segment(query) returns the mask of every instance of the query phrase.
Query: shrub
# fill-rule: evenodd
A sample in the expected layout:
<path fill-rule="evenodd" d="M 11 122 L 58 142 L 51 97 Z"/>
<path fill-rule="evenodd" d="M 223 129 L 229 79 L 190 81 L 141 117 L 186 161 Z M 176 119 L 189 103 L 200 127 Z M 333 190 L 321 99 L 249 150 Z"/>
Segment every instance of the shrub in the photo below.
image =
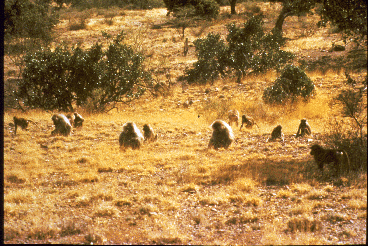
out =
<path fill-rule="evenodd" d="M 168 15 L 171 12 L 176 12 L 180 11 L 181 8 L 186 7 L 193 6 L 195 9 L 193 16 L 200 16 L 204 17 L 215 18 L 218 16 L 220 8 L 216 1 L 212 0 L 188 0 L 184 1 L 178 0 L 164 0 L 164 2 L 168 11 Z"/>
<path fill-rule="evenodd" d="M 272 86 L 268 87 L 264 90 L 263 99 L 265 103 L 272 104 L 281 104 L 287 102 L 293 102 L 297 100 L 301 97 L 307 99 L 313 96 L 314 91 L 314 85 L 312 81 L 308 77 L 301 69 L 297 67 L 292 65 L 287 65 L 283 70 L 280 77 L 276 79 L 275 83 Z"/>
<path fill-rule="evenodd" d="M 81 105 L 88 103 L 92 104 L 92 111 L 104 111 L 108 109 L 117 102 L 122 102 L 136 98 L 144 93 L 146 86 L 151 85 L 151 77 L 149 73 L 145 71 L 143 64 L 144 58 L 142 54 L 135 52 L 129 45 L 122 44 L 123 36 L 121 32 L 109 45 L 106 51 L 102 51 L 102 44 L 96 44 L 90 49 L 85 51 L 78 47 L 70 49 L 66 45 L 61 45 L 53 51 L 49 49 L 45 49 L 35 53 L 30 53 L 25 56 L 25 68 L 23 74 L 23 79 L 19 82 L 16 96 L 20 99 L 24 100 L 24 104 L 30 107 L 51 110 L 57 109 L 65 111 L 72 111 L 74 103 Z"/>
<path fill-rule="evenodd" d="M 180 80 L 185 80 L 191 83 L 206 83 L 208 80 L 212 82 L 220 76 L 230 75 L 234 72 L 238 78 L 238 83 L 245 74 L 263 72 L 272 68 L 279 70 L 293 58 L 293 54 L 281 50 L 280 47 L 284 44 L 284 40 L 280 34 L 272 32 L 266 35 L 263 32 L 263 23 L 261 15 L 252 18 L 241 27 L 231 24 L 227 26 L 228 34 L 226 39 L 227 43 L 220 39 L 220 35 L 211 33 L 204 39 L 198 39 L 194 42 L 196 49 L 198 60 L 194 65 L 194 68 L 186 70 L 184 76 L 180 77 Z"/>

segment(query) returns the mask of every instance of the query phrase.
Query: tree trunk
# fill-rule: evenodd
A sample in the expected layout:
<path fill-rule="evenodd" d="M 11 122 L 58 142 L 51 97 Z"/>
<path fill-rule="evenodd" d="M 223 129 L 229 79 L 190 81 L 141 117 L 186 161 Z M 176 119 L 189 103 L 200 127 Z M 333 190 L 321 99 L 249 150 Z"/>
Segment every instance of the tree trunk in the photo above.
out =
<path fill-rule="evenodd" d="M 230 0 L 231 10 L 231 15 L 235 15 L 236 13 L 235 7 L 236 5 L 237 0 Z"/>
<path fill-rule="evenodd" d="M 292 11 L 286 10 L 288 9 L 283 8 L 278 18 L 277 17 L 276 23 L 274 29 L 275 31 L 280 33 L 282 36 L 282 28 L 284 21 L 288 16 L 292 15 Z"/>

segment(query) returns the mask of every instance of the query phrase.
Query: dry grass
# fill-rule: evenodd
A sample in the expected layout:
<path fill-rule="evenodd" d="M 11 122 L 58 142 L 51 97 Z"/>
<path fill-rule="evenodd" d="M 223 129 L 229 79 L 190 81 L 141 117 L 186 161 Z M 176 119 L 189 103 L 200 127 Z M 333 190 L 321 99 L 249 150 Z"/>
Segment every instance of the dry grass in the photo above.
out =
<path fill-rule="evenodd" d="M 184 89 L 178 85 L 171 88 L 170 93 L 158 98 L 146 97 L 106 114 L 89 114 L 82 108 L 78 109 L 85 119 L 84 127 L 74 130 L 70 137 L 50 136 L 53 129 L 50 114 L 39 110 L 4 112 L 4 243 L 129 244 L 338 244 L 366 244 L 367 175 L 341 177 L 338 181 L 321 179 L 317 168 L 309 153 L 310 144 L 323 141 L 328 129 L 326 119 L 336 117 L 338 109 L 329 107 L 329 102 L 345 78 L 344 74 L 331 71 L 323 74 L 316 72 L 308 74 L 316 85 L 317 95 L 308 103 L 300 103 L 291 107 L 272 107 L 264 104 L 261 99 L 262 91 L 278 77 L 275 72 L 244 78 L 241 85 L 230 79 L 217 81 L 211 86 L 195 86 Z M 123 28 L 127 33 L 127 43 L 148 54 L 147 67 L 159 73 L 158 80 L 166 81 L 168 72 L 173 80 L 195 61 L 194 47 L 191 47 L 187 57 L 182 56 L 182 35 L 167 24 L 171 17 L 166 17 L 166 9 L 155 9 L 144 11 L 113 10 L 91 10 L 87 13 L 64 12 L 64 19 L 56 29 L 58 34 L 55 44 L 61 41 L 70 43 L 83 41 L 82 47 L 89 47 L 102 37 L 101 30 L 116 34 Z M 313 29 L 317 16 L 286 18 L 285 34 L 289 39 L 286 49 L 295 52 L 301 58 L 309 52 L 315 56 L 314 50 L 326 49 L 338 35 L 329 35 L 328 29 Z M 187 29 L 185 35 L 191 42 L 212 32 L 226 33 L 225 23 L 244 22 L 250 12 L 262 11 L 266 17 L 266 29 L 271 29 L 281 5 L 275 3 L 245 2 L 238 5 L 239 15 L 230 17 L 225 13 L 231 11 L 225 6 L 219 19 Z M 253 117 L 260 127 L 240 130 L 234 126 L 235 142 L 226 150 L 206 149 L 212 132 L 209 126 L 217 118 L 226 119 L 225 114 L 230 107 Z M 140 150 L 120 150 L 117 139 L 126 121 L 134 121 L 141 130 L 145 123 L 150 123 L 159 136 L 156 142 L 144 144 Z M 33 120 L 38 125 L 31 125 L 28 131 L 19 130 L 16 136 L 10 124 L 14 115 Z M 301 118 L 307 118 L 312 127 L 313 137 L 294 139 Z M 282 124 L 286 142 L 266 142 L 276 124 Z M 69 30 L 69 20 L 85 18 L 85 28 L 73 31 Z M 182 106 L 187 99 L 195 103 L 187 109 Z M 6 75 L 8 63 L 4 63 Z"/>

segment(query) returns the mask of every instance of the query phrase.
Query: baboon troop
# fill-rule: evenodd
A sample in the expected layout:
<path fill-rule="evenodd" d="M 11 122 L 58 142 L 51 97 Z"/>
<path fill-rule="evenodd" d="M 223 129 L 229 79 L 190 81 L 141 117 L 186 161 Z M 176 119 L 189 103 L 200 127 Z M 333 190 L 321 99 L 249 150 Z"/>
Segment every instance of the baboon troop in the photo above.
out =
<path fill-rule="evenodd" d="M 23 130 L 28 130 L 27 128 L 29 124 L 29 122 L 33 122 L 31 120 L 27 120 L 23 118 L 17 118 L 15 115 L 13 118 L 15 129 L 15 136 L 17 132 L 17 128 L 19 125 L 22 129 Z"/>
<path fill-rule="evenodd" d="M 143 127 L 144 137 L 144 141 L 151 142 L 151 141 L 155 141 L 157 140 L 157 136 L 154 132 L 153 128 L 148 124 L 145 124 Z"/>
<path fill-rule="evenodd" d="M 143 140 L 144 142 L 144 137 L 134 122 L 128 122 L 123 125 L 123 130 L 121 133 L 119 137 L 119 141 L 120 147 L 122 147 L 126 148 L 130 147 L 133 149 L 139 149 L 142 144 Z"/>
<path fill-rule="evenodd" d="M 61 134 L 60 135 L 66 136 L 70 135 L 71 131 L 71 127 L 72 128 L 69 120 L 65 115 L 61 114 L 55 114 L 52 116 L 52 120 L 54 124 L 55 128 L 51 133 L 53 135 Z"/>
<path fill-rule="evenodd" d="M 315 162 L 317 163 L 319 169 L 323 174 L 323 170 L 324 164 L 326 164 L 333 163 L 333 167 L 335 170 L 336 174 L 340 174 L 340 166 L 341 166 L 343 162 L 343 158 L 344 156 L 348 166 L 349 168 L 350 164 L 349 158 L 346 152 L 342 150 L 330 149 L 325 149 L 319 145 L 317 144 L 313 144 L 315 145 L 311 146 L 311 150 L 310 154 L 314 157 Z"/>
<path fill-rule="evenodd" d="M 212 147 L 217 150 L 217 149 L 222 147 L 226 149 L 227 149 L 234 140 L 234 136 L 231 127 L 225 122 L 221 120 L 215 120 L 211 125 L 213 132 L 211 138 L 209 142 L 208 148 L 212 148 Z"/>
<path fill-rule="evenodd" d="M 283 142 L 284 140 L 284 134 L 282 132 L 282 127 L 283 126 L 279 125 L 277 126 L 276 126 L 273 130 L 271 134 L 271 138 L 267 141 L 274 141 L 278 138 L 282 140 Z"/>
<path fill-rule="evenodd" d="M 70 124 L 75 128 L 84 126 L 83 125 L 84 119 L 79 113 L 75 112 L 73 113 L 69 113 L 67 116 L 68 120 L 69 118 Z"/>
<path fill-rule="evenodd" d="M 229 122 L 230 127 L 232 123 L 235 122 L 237 127 L 238 127 L 239 116 L 239 112 L 236 110 L 229 110 L 228 114 Z"/>
<path fill-rule="evenodd" d="M 245 127 L 248 128 L 252 128 L 254 124 L 255 125 L 259 128 L 255 121 L 254 120 L 254 119 L 248 116 L 244 115 L 242 115 L 242 123 L 240 129 L 240 131 L 243 126 L 245 123 Z"/>
<path fill-rule="evenodd" d="M 297 132 L 296 137 L 302 136 L 303 137 L 305 135 L 310 135 L 311 133 L 311 128 L 309 124 L 308 124 L 306 119 L 302 119 L 299 125 L 298 131 Z"/>

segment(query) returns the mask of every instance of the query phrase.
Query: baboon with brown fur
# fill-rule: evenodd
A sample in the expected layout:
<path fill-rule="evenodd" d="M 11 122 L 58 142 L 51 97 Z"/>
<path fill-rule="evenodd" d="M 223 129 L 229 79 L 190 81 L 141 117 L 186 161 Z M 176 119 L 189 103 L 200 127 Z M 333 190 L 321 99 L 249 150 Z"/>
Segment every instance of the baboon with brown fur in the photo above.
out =
<path fill-rule="evenodd" d="M 52 117 L 52 118 L 55 128 L 51 133 L 53 135 L 59 134 L 65 136 L 66 136 L 70 135 L 71 131 L 71 127 L 72 128 L 69 120 L 65 115 L 61 114 L 54 114 Z"/>
<path fill-rule="evenodd" d="M 229 126 L 231 126 L 232 122 L 235 122 L 237 127 L 238 127 L 239 116 L 239 112 L 236 110 L 229 110 L 228 113 L 229 122 Z"/>
<path fill-rule="evenodd" d="M 253 125 L 256 125 L 259 129 L 259 127 L 255 121 L 254 120 L 254 119 L 248 116 L 244 115 L 242 115 L 242 123 L 240 129 L 240 131 L 245 123 L 245 127 L 248 128 L 252 128 Z"/>
<path fill-rule="evenodd" d="M 155 134 L 153 129 L 149 124 L 145 124 L 143 127 L 144 137 L 144 141 L 149 141 L 147 142 L 156 141 L 157 139 L 157 134 Z"/>
<path fill-rule="evenodd" d="M 71 124 L 74 128 L 81 127 L 83 126 L 84 119 L 79 113 L 75 112 L 73 113 L 69 113 L 67 116 L 67 117 L 69 120 Z"/>
<path fill-rule="evenodd" d="M 234 136 L 231 127 L 225 122 L 221 120 L 215 120 L 211 125 L 213 132 L 211 138 L 209 142 L 208 148 L 212 148 L 217 149 L 222 147 L 226 149 L 227 149 L 234 140 Z"/>
<path fill-rule="evenodd" d="M 16 136 L 18 126 L 19 126 L 23 129 L 21 130 L 28 130 L 27 128 L 29 124 L 29 122 L 33 122 L 34 121 L 23 119 L 25 118 L 19 118 L 15 116 L 13 118 L 15 129 L 15 134 Z"/>
<path fill-rule="evenodd" d="M 271 134 L 271 138 L 267 141 L 274 141 L 278 138 L 280 138 L 283 142 L 284 140 L 284 134 L 282 132 L 282 127 L 283 126 L 279 125 L 277 126 L 276 126 L 273 130 Z"/>
<path fill-rule="evenodd" d="M 128 122 L 123 125 L 123 130 L 120 135 L 119 137 L 119 141 L 120 147 L 124 147 L 125 148 L 130 147 L 133 149 L 139 149 L 142 144 L 143 140 L 144 142 L 144 137 L 134 122 Z"/>
<path fill-rule="evenodd" d="M 305 135 L 310 135 L 311 133 L 311 128 L 309 124 L 308 124 L 306 119 L 302 119 L 299 125 L 298 131 L 297 132 L 296 137 L 302 136 L 303 137 Z"/>
<path fill-rule="evenodd" d="M 336 174 L 340 174 L 340 166 L 341 166 L 343 162 L 343 158 L 344 156 L 349 169 L 350 163 L 350 162 L 349 158 L 347 154 L 344 150 L 328 149 L 326 149 L 322 147 L 318 144 L 313 144 L 315 145 L 311 146 L 311 150 L 310 154 L 314 157 L 314 159 L 318 166 L 319 170 L 323 173 L 323 170 L 324 164 L 328 164 L 333 163 L 333 167 L 335 170 Z"/>

